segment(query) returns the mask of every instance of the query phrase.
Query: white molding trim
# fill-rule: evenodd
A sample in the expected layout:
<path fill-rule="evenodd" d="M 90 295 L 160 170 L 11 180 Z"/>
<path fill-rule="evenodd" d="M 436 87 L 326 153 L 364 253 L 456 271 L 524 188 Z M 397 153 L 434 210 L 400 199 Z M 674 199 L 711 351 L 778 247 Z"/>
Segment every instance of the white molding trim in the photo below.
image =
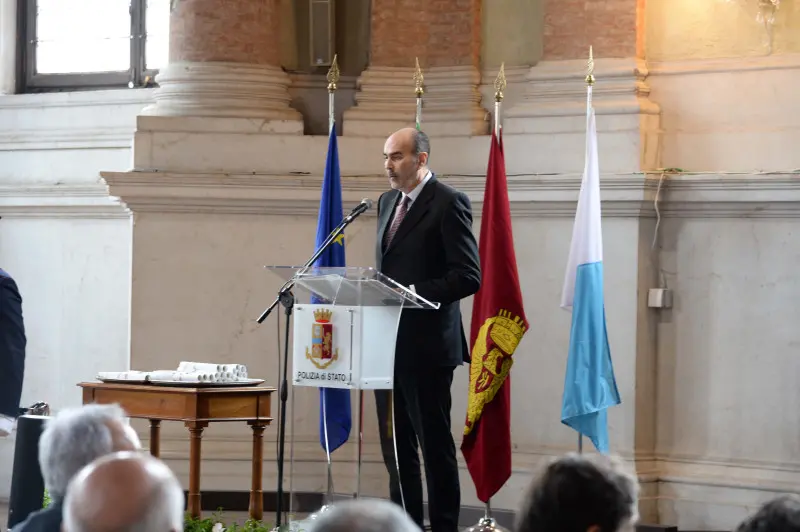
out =
<path fill-rule="evenodd" d="M 769 174 L 685 174 L 666 177 L 662 190 L 663 203 L 660 214 L 665 217 L 694 218 L 800 218 L 800 173 L 773 173 Z"/>
<path fill-rule="evenodd" d="M 20 186 L 0 185 L 0 218 L 49 218 L 112 219 L 130 219 L 131 213 L 116 200 L 108 196 L 106 187 L 101 184 L 89 184 L 85 185 L 60 185 Z"/>
<path fill-rule="evenodd" d="M 780 54 L 776 55 L 754 57 L 706 59 L 678 61 L 648 62 L 649 76 L 655 76 L 705 74 L 751 72 L 770 70 L 785 70 L 800 69 L 800 54 Z"/>
<path fill-rule="evenodd" d="M 131 149 L 133 145 L 134 133 L 133 127 L 111 127 L 98 129 L 78 128 L 60 128 L 44 130 L 40 129 L 18 130 L 10 132 L 0 132 L 0 151 L 60 150 L 65 149 L 96 149 L 100 148 L 115 149 Z"/>
<path fill-rule="evenodd" d="M 321 177 L 260 174 L 185 174 L 134 172 L 101 172 L 109 188 L 109 194 L 119 198 L 135 212 L 149 212 L 296 215 L 315 216 L 318 212 Z M 800 218 L 800 180 L 796 173 L 762 175 L 683 175 L 666 177 L 659 197 L 659 210 L 662 217 L 695 218 Z M 576 175 L 510 175 L 508 179 L 512 215 L 519 217 L 574 217 L 581 178 Z M 607 217 L 635 218 L 656 216 L 654 203 L 660 176 L 638 174 L 602 175 L 603 214 Z M 386 190 L 384 178 L 380 176 L 342 176 L 344 206 L 357 205 L 363 196 L 376 200 Z M 480 216 L 485 183 L 484 176 L 440 175 L 441 180 L 468 194 L 476 217 Z M 375 216 L 374 208 L 366 216 Z"/>
<path fill-rule="evenodd" d="M 139 105 L 143 107 L 152 102 L 155 89 L 135 88 L 137 89 L 128 89 L 64 92 L 19 94 L 0 96 L 0 111 L 10 109 L 70 108 L 83 107 L 97 107 L 117 105 Z"/>

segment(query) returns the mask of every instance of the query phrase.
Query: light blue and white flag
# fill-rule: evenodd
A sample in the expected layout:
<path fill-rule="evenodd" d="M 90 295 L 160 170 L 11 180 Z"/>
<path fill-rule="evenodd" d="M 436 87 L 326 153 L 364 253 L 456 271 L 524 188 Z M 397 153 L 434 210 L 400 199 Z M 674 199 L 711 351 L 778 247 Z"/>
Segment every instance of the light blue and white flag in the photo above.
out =
<path fill-rule="evenodd" d="M 603 252 L 601 222 L 600 184 L 595 114 L 591 102 L 590 87 L 587 114 L 586 160 L 577 207 L 568 262 L 562 294 L 561 308 L 573 311 L 567 364 L 562 403 L 561 422 L 592 440 L 597 450 L 604 453 L 608 452 L 607 408 L 621 403 L 615 379 L 606 326 L 603 287 Z"/>

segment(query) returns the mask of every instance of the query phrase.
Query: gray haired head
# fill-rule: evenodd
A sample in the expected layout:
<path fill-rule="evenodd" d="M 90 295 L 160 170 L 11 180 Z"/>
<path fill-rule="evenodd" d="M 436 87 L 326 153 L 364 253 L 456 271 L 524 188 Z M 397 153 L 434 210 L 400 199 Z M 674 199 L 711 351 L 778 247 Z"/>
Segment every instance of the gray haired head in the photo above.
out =
<path fill-rule="evenodd" d="M 160 460 L 143 453 L 133 452 L 117 452 L 102 457 L 80 471 L 70 482 L 64 502 L 63 515 L 63 531 L 68 532 L 98 532 L 103 531 L 130 532 L 178 532 L 184 529 L 184 494 L 180 483 L 172 471 Z"/>
<path fill-rule="evenodd" d="M 540 475 L 536 477 L 524 501 L 523 506 L 517 517 L 516 532 L 585 532 L 592 530 L 599 532 L 615 532 L 632 527 L 638 519 L 638 497 L 639 485 L 637 479 L 627 471 L 621 460 L 602 455 L 590 456 L 571 454 L 550 463 Z"/>
<path fill-rule="evenodd" d="M 736 532 L 794 532 L 800 529 L 800 499 L 795 495 L 787 495 L 778 497 L 767 502 L 754 514 L 745 520 L 737 527 Z"/>
<path fill-rule="evenodd" d="M 114 434 L 114 425 L 124 426 L 126 414 L 118 405 L 103 405 L 93 404 L 80 407 L 64 409 L 48 421 L 39 442 L 39 462 L 46 488 L 53 499 L 59 500 L 64 497 L 70 480 L 85 466 L 98 458 L 120 449 L 116 449 L 120 436 Z"/>
<path fill-rule="evenodd" d="M 336 503 L 327 511 L 323 513 L 315 520 L 311 522 L 310 532 L 419 532 L 420 528 L 416 524 L 398 505 L 387 501 L 371 499 L 360 499 L 358 500 Z"/>

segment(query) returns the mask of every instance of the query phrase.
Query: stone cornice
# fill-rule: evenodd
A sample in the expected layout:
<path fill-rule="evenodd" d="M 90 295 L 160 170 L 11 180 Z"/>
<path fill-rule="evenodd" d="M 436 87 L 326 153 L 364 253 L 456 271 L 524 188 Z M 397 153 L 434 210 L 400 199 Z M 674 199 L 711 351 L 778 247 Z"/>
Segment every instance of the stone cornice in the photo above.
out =
<path fill-rule="evenodd" d="M 137 172 L 123 173 L 102 173 L 111 195 L 120 198 L 133 212 L 146 212 L 317 215 L 321 177 L 308 175 L 279 175 L 189 174 Z M 794 218 L 800 216 L 800 174 L 772 174 L 768 175 L 686 175 L 665 177 L 659 197 L 659 213 L 664 217 L 719 218 L 743 217 L 754 218 Z M 573 217 L 580 184 L 579 175 L 511 175 L 508 179 L 512 215 L 516 217 Z M 656 217 L 655 201 L 660 175 L 627 174 L 602 176 L 603 216 L 610 217 Z M 345 209 L 366 197 L 376 200 L 386 187 L 382 176 L 344 176 L 342 180 Z M 481 214 L 484 176 L 464 175 L 443 175 L 440 179 L 470 195 L 476 217 Z M 366 216 L 375 216 L 374 208 Z"/>
<path fill-rule="evenodd" d="M 7 132 L 0 131 L 0 151 L 45 150 L 80 149 L 97 149 L 101 148 L 120 149 L 130 149 L 133 143 L 134 133 L 134 127 L 108 127 L 95 129 L 83 128 L 53 128 L 45 130 L 38 129 L 28 130 L 18 130 Z"/>
<path fill-rule="evenodd" d="M 701 74 L 774 70 L 800 69 L 800 54 L 780 54 L 760 57 L 740 58 L 724 58 L 678 61 L 648 62 L 649 76 L 655 76 Z"/>
<path fill-rule="evenodd" d="M 84 185 L 51 185 L 29 186 L 0 185 L 0 218 L 69 218 L 92 219 L 121 219 L 130 218 L 131 213 L 115 199 L 108 196 L 105 186 L 98 184 L 88 184 Z"/>
<path fill-rule="evenodd" d="M 109 90 L 43 93 L 0 95 L 0 111 L 10 109 L 70 108 L 75 107 L 93 107 L 115 105 L 139 105 L 144 106 L 152 102 L 155 89 L 136 88 L 128 90 Z"/>

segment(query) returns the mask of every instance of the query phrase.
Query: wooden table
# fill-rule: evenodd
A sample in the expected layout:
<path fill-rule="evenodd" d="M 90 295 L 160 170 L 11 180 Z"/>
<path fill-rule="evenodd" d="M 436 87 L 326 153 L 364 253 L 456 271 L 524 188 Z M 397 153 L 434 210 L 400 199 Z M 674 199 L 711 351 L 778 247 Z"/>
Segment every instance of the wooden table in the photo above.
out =
<path fill-rule="evenodd" d="M 201 517 L 200 479 L 201 441 L 203 430 L 212 422 L 247 422 L 253 430 L 252 475 L 249 509 L 251 518 L 261 520 L 263 516 L 262 470 L 263 452 L 263 431 L 271 422 L 271 398 L 275 388 L 262 386 L 190 388 L 129 384 L 116 384 L 97 382 L 85 382 L 77 384 L 83 389 L 83 403 L 119 404 L 130 417 L 150 420 L 150 453 L 157 458 L 160 453 L 160 421 L 183 421 L 190 433 L 190 469 L 188 507 L 192 516 Z"/>

